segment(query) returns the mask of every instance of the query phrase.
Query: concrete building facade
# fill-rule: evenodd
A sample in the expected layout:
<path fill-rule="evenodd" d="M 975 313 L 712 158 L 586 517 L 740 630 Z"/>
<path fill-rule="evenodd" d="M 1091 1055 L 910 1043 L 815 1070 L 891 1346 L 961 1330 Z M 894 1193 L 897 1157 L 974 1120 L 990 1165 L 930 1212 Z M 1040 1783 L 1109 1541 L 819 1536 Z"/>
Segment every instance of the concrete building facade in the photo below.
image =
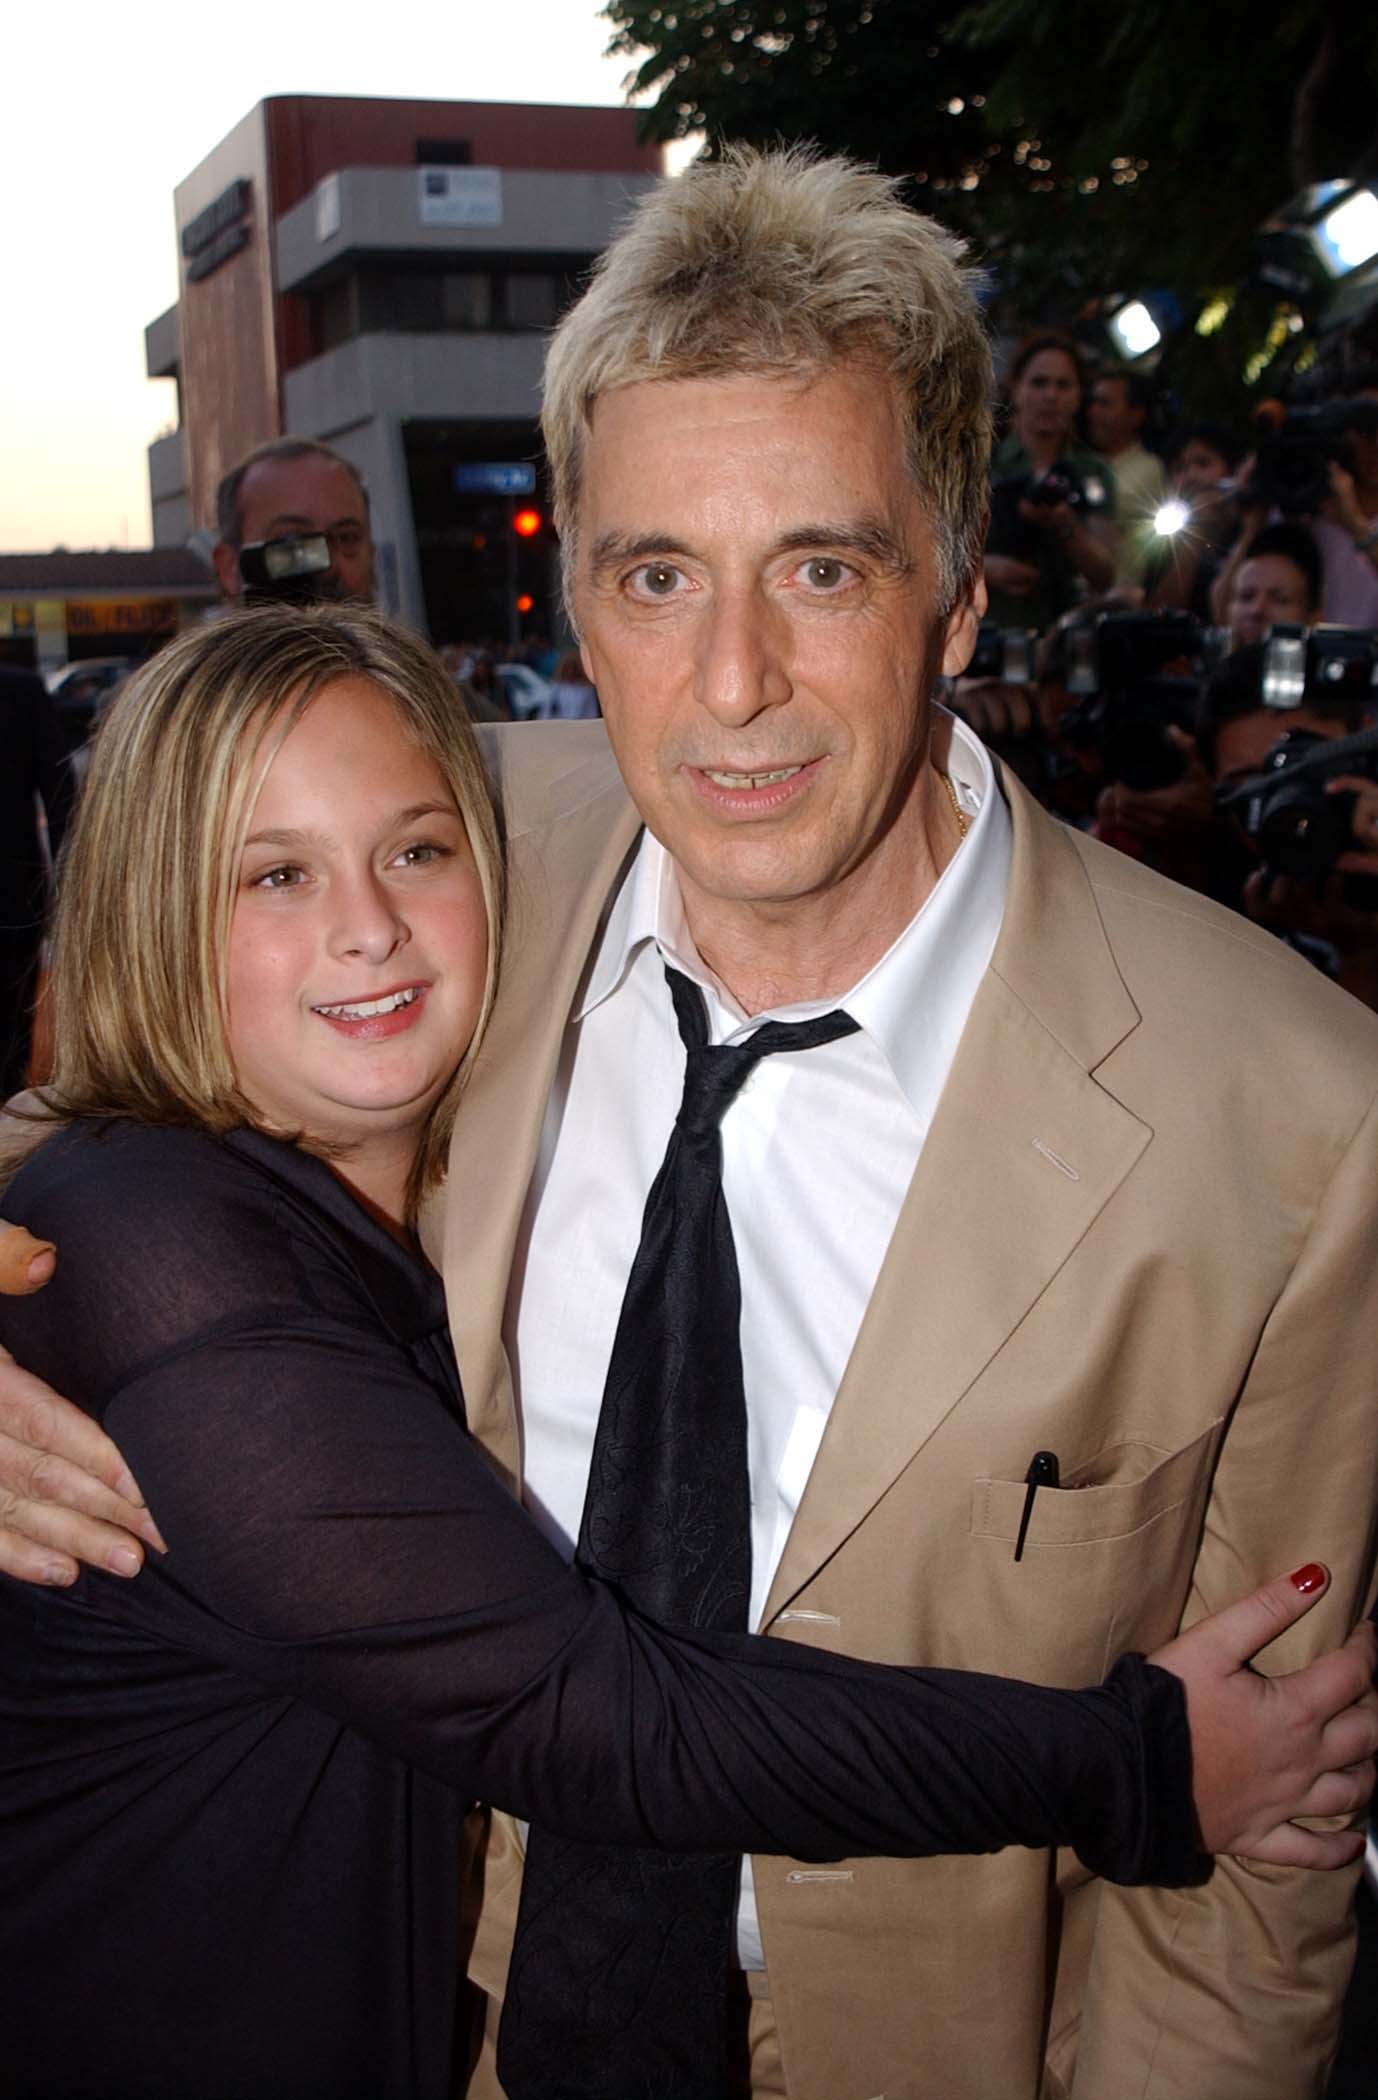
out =
<path fill-rule="evenodd" d="M 177 380 L 179 426 L 148 450 L 155 545 L 171 546 L 213 529 L 215 490 L 224 471 L 258 442 L 288 434 L 326 441 L 361 470 L 370 492 L 383 602 L 438 640 L 506 639 L 520 598 L 526 630 L 549 632 L 555 621 L 554 545 L 547 525 L 520 541 L 511 532 L 516 491 L 481 486 L 486 466 L 530 467 L 530 505 L 547 515 L 536 421 L 543 340 L 635 199 L 660 176 L 660 149 L 638 144 L 630 110 L 282 96 L 259 104 L 175 191 L 180 300 L 145 331 L 148 374 Z"/>

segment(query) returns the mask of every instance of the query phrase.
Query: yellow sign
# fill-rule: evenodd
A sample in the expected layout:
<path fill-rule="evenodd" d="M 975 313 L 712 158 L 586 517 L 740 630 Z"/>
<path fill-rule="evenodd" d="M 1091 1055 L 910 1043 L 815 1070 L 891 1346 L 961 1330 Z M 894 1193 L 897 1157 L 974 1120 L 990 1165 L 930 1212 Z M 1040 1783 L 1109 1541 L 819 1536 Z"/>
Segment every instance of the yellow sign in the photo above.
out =
<path fill-rule="evenodd" d="M 178 609 L 176 600 L 151 600 L 118 599 L 106 601 L 69 600 L 65 608 L 67 633 L 71 636 L 170 633 L 176 630 Z"/>

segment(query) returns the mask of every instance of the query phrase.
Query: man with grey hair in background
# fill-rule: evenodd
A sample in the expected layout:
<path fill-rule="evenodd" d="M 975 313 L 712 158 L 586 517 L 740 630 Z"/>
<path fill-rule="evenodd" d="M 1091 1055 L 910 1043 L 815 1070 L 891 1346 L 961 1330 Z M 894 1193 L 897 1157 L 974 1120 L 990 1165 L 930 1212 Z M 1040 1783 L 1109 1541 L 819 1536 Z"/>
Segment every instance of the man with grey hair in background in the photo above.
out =
<path fill-rule="evenodd" d="M 1049 819 L 933 696 L 966 665 L 985 598 L 980 566 L 989 447 L 989 352 L 959 243 L 903 206 L 890 182 L 844 161 L 735 151 L 643 202 L 552 341 L 543 414 L 573 618 L 606 722 L 513 730 L 495 738 L 515 896 L 510 967 L 453 1141 L 450 1200 L 484 1205 L 479 1225 L 427 1239 L 445 1277 L 470 1426 L 552 1537 L 659 1615 L 870 1655 L 1079 1684 L 1314 1550 L 1333 1570 L 1323 1605 L 1265 1652 L 1277 1672 L 1336 1642 L 1369 1602 L 1378 1463 L 1371 1421 L 1378 1334 L 1378 1022 L 1261 933 Z M 1267 1866 L 1221 1860 L 1198 1888 L 1113 1889 L 1064 1858 L 1010 1849 L 971 1859 L 790 1862 L 607 1861 L 495 1818 L 470 1969 L 494 2006 L 471 2094 L 529 2100 L 934 2100 L 1297 2100 L 1322 2088 L 1351 1957 L 1351 1874 L 1305 1875 L 1302 1833 Z"/>
<path fill-rule="evenodd" d="M 239 560 L 243 548 L 289 537 L 321 537 L 327 542 L 331 566 L 310 579 L 314 598 L 372 603 L 375 596 L 374 551 L 367 489 L 357 468 L 325 444 L 310 439 L 283 437 L 259 445 L 225 474 L 217 490 L 217 540 L 211 554 L 221 590 L 230 602 L 242 599 L 245 587 Z"/>

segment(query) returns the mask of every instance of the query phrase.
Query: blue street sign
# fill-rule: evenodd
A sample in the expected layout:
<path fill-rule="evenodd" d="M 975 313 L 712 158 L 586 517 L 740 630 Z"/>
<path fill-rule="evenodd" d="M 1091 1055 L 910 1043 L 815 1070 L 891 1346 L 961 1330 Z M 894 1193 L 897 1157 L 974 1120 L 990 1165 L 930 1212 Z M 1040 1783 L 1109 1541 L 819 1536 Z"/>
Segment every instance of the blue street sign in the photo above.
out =
<path fill-rule="evenodd" d="M 459 463 L 453 470 L 454 491 L 463 494 L 491 494 L 519 496 L 533 494 L 535 487 L 535 470 L 533 464 L 516 462 Z"/>

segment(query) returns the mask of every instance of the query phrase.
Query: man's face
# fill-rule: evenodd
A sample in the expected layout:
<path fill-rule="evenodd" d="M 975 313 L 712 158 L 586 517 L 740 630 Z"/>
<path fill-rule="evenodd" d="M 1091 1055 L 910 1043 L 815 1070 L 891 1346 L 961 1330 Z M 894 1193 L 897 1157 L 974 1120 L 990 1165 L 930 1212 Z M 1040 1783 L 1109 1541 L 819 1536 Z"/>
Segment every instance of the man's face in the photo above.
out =
<path fill-rule="evenodd" d="M 1091 394 L 1087 415 L 1088 429 L 1092 445 L 1099 451 L 1112 456 L 1136 442 L 1143 419 L 1143 412 L 1132 406 L 1128 387 L 1121 378 L 1104 377 L 1097 380 Z"/>
<path fill-rule="evenodd" d="M 1237 573 L 1229 609 L 1230 644 L 1233 649 L 1261 640 L 1275 622 L 1310 624 L 1315 616 L 1307 580 L 1301 569 L 1287 557 L 1276 553 L 1257 556 L 1245 562 Z"/>
<path fill-rule="evenodd" d="M 1016 428 L 1023 442 L 1062 441 L 1071 430 L 1082 396 L 1077 366 L 1066 351 L 1056 346 L 1045 346 L 1032 357 L 1009 389 Z"/>
<path fill-rule="evenodd" d="M 343 465 L 312 455 L 292 459 L 262 461 L 250 469 L 240 487 L 240 544 L 249 545 L 291 534 L 325 534 L 330 545 L 331 569 L 316 579 L 318 597 L 371 603 L 374 596 L 374 554 L 365 499 L 352 473 Z M 235 552 L 222 542 L 216 551 L 217 572 L 227 596 L 239 597 L 243 588 Z"/>
<path fill-rule="evenodd" d="M 1192 439 L 1184 446 L 1177 459 L 1175 474 L 1176 485 L 1180 493 L 1188 499 L 1211 488 L 1228 478 L 1229 466 L 1224 456 L 1202 440 Z"/>
<path fill-rule="evenodd" d="M 748 376 L 638 383 L 613 390 L 596 403 L 578 510 L 575 600 L 584 656 L 626 784 L 648 826 L 675 858 L 693 935 L 708 955 L 725 920 L 799 931 L 821 899 L 830 925 L 855 927 L 858 954 L 911 917 L 933 876 L 925 826 L 934 782 L 925 765 L 929 693 L 939 670 L 959 671 L 969 658 L 985 591 L 942 617 L 931 529 L 907 468 L 895 390 L 869 363 L 834 364 L 810 383 Z"/>

